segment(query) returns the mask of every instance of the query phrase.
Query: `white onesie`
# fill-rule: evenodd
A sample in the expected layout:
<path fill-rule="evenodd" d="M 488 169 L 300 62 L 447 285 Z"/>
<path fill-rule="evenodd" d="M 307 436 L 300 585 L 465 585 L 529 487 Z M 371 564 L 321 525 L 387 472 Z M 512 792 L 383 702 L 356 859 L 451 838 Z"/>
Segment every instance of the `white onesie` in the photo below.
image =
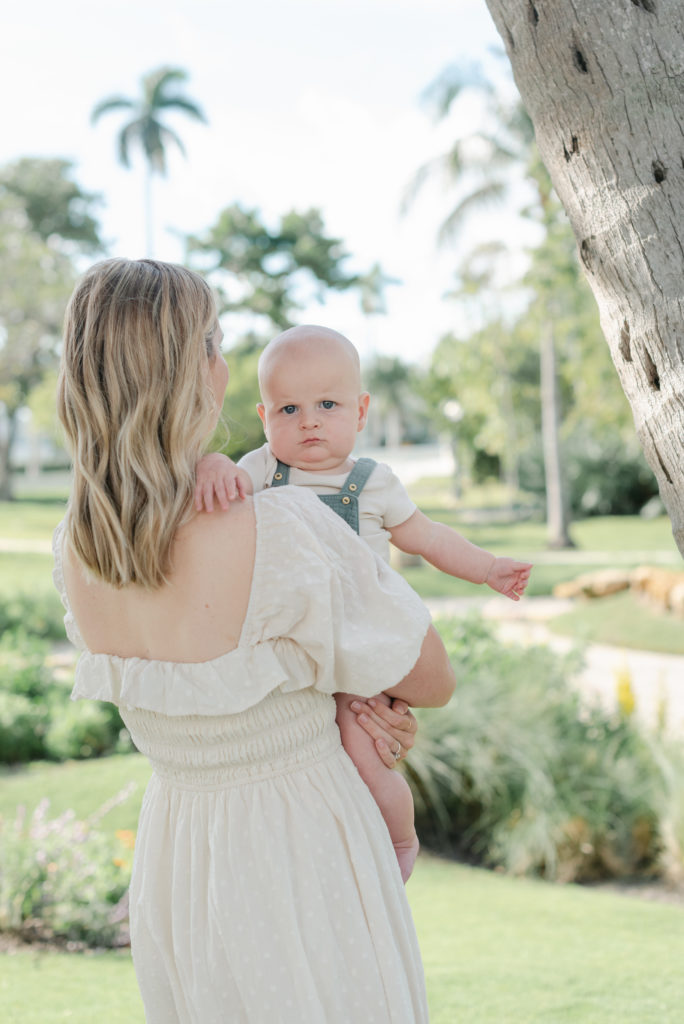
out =
<path fill-rule="evenodd" d="M 359 533 L 372 549 L 387 561 L 389 560 L 389 529 L 399 525 L 411 517 L 417 507 L 408 495 L 403 485 L 387 464 L 377 463 L 359 495 Z M 270 487 L 278 463 L 267 442 L 260 448 L 246 454 L 237 464 L 250 475 L 255 492 Z M 318 494 L 333 494 L 339 492 L 348 476 L 349 470 L 342 473 L 321 471 L 315 472 L 290 467 L 289 484 L 309 488 Z"/>

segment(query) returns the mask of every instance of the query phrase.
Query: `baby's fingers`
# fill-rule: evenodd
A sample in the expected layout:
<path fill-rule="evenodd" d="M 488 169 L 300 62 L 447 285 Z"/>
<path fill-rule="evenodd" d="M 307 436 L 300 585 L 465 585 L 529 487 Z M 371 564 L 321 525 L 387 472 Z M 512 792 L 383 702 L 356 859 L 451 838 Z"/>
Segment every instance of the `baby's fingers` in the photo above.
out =
<path fill-rule="evenodd" d="M 215 484 L 215 493 L 221 507 L 224 511 L 228 509 L 232 500 L 236 497 L 235 490 L 231 493 L 231 489 L 230 484 L 220 478 Z"/>

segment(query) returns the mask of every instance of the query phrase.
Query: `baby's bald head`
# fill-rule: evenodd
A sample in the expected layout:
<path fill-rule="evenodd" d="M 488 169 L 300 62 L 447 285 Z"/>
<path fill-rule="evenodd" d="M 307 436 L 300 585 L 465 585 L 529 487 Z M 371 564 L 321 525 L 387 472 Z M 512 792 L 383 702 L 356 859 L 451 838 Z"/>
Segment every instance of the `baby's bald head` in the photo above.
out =
<path fill-rule="evenodd" d="M 353 344 L 342 334 L 332 329 L 316 325 L 301 325 L 289 329 L 276 336 L 264 349 L 258 362 L 258 378 L 262 399 L 269 393 L 269 383 L 280 369 L 296 360 L 303 365 L 313 358 L 321 359 L 328 368 L 339 367 L 340 374 L 354 382 L 354 388 L 359 394 L 361 390 L 361 376 L 359 355 Z"/>

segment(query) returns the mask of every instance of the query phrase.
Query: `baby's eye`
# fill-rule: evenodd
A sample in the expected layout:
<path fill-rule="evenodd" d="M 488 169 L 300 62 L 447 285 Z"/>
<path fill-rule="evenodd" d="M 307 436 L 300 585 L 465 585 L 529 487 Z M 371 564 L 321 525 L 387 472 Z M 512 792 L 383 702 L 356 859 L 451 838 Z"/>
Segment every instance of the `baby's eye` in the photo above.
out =
<path fill-rule="evenodd" d="M 295 413 L 297 408 L 296 405 L 291 404 L 283 407 L 282 411 L 288 415 L 291 415 Z"/>
<path fill-rule="evenodd" d="M 323 400 L 320 404 L 324 409 L 329 410 L 334 408 L 337 403 L 331 400 Z"/>

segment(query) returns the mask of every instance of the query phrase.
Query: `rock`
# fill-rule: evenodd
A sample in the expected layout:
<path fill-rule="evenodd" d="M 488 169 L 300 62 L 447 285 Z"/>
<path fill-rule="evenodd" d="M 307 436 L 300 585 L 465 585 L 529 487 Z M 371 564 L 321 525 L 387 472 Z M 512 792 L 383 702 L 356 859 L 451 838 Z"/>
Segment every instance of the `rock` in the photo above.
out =
<path fill-rule="evenodd" d="M 572 598 L 581 597 L 593 599 L 607 596 L 628 589 L 630 585 L 630 573 L 616 569 L 604 569 L 582 575 L 573 580 L 564 582 L 556 585 L 553 590 L 554 597 L 563 598 Z"/>
<path fill-rule="evenodd" d="M 631 575 L 631 586 L 634 591 L 643 596 L 660 610 L 670 610 L 684 617 L 684 573 L 657 567 L 641 566 L 634 570 Z"/>

